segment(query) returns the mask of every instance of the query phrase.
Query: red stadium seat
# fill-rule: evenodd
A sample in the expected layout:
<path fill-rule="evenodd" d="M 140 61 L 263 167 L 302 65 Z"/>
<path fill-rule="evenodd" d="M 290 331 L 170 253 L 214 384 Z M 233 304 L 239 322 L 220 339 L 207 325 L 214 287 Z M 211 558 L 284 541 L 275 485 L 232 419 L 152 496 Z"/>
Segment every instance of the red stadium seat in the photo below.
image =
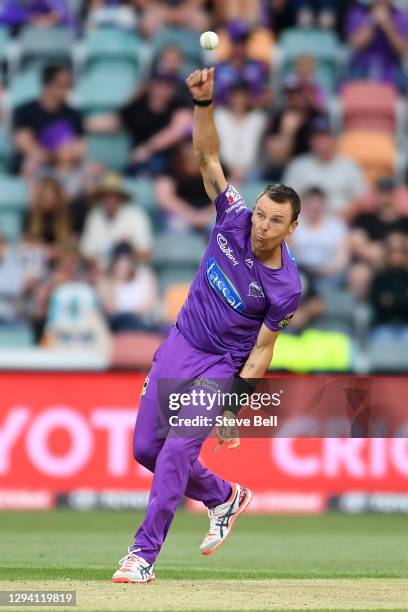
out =
<path fill-rule="evenodd" d="M 355 130 L 364 130 L 385 131 L 390 133 L 394 133 L 396 125 L 396 112 L 397 94 L 394 88 L 390 85 L 372 82 L 350 82 L 343 87 L 340 95 L 343 112 L 344 122 L 344 128 L 346 131 Z"/>
<path fill-rule="evenodd" d="M 139 369 L 143 370 L 150 369 L 154 353 L 159 346 L 163 342 L 163 338 L 160 334 L 141 332 L 128 332 L 118 334 L 113 337 L 112 348 L 112 367 Z"/>

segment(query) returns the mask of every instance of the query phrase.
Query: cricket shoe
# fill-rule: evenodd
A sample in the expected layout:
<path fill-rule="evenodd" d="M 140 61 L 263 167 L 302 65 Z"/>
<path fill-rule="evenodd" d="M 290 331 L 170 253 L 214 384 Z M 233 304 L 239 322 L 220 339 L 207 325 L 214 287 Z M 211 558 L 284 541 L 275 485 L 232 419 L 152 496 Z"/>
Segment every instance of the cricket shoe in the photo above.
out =
<path fill-rule="evenodd" d="M 117 583 L 148 583 L 155 579 L 155 573 L 154 575 L 153 565 L 135 553 L 128 549 L 128 554 L 119 561 L 120 569 L 115 572 L 112 578 L 112 582 Z"/>
<path fill-rule="evenodd" d="M 234 522 L 239 515 L 246 510 L 251 500 L 252 494 L 250 490 L 237 484 L 232 484 L 232 493 L 230 497 L 226 502 L 208 510 L 208 514 L 210 519 L 210 528 L 200 547 L 201 554 L 208 555 L 213 552 L 223 544 L 231 531 Z"/>

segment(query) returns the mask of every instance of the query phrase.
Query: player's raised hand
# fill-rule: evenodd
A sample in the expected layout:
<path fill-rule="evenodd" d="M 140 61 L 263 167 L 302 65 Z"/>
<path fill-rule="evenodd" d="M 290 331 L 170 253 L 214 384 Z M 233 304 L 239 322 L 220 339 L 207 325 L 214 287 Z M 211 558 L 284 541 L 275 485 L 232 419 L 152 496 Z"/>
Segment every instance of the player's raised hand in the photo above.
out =
<path fill-rule="evenodd" d="M 206 68 L 192 72 L 186 79 L 186 84 L 195 100 L 208 100 L 213 98 L 214 86 L 214 76 L 215 68 L 213 67 L 208 69 Z"/>

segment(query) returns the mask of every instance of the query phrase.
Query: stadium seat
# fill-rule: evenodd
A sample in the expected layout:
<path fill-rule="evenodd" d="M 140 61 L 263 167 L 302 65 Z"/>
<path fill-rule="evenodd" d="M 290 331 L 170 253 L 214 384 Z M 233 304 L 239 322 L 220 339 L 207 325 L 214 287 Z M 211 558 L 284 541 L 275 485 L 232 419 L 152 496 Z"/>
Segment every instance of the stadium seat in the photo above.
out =
<path fill-rule="evenodd" d="M 128 165 L 131 147 L 129 138 L 127 134 L 123 132 L 108 134 L 87 134 L 87 159 L 106 165 L 105 166 L 109 169 L 121 172 Z"/>
<path fill-rule="evenodd" d="M 0 347 L 5 348 L 24 348 L 29 347 L 35 344 L 34 337 L 31 327 L 27 324 L 22 322 L 20 323 L 9 323 L 0 325 Z"/>
<path fill-rule="evenodd" d="M 239 190 L 243 197 L 248 208 L 252 209 L 256 200 L 259 194 L 264 190 L 265 186 L 265 182 L 259 181 L 250 181 L 241 185 Z"/>
<path fill-rule="evenodd" d="M 348 156 L 361 165 L 368 181 L 372 185 L 381 176 L 393 174 L 396 163 L 396 147 L 393 138 L 388 134 L 384 132 L 376 132 L 364 130 L 354 130 L 352 131 L 343 133 L 338 140 L 338 151 L 343 154 Z"/>
<path fill-rule="evenodd" d="M 190 287 L 190 283 L 183 283 L 169 286 L 165 292 L 164 297 L 164 318 L 166 322 L 170 323 L 174 323 L 176 320 L 179 312 L 187 297 Z"/>
<path fill-rule="evenodd" d="M 50 27 L 45 30 L 43 28 L 32 26 L 25 26 L 17 39 L 21 49 L 21 60 L 24 66 L 31 66 L 40 67 L 47 63 L 70 62 L 74 39 L 74 32 L 68 28 L 60 27 Z"/>
<path fill-rule="evenodd" d="M 191 232 L 164 232 L 156 238 L 153 260 L 154 265 L 158 268 L 168 268 L 178 266 L 186 268 L 190 268 L 193 266 L 198 267 L 207 244 L 203 238 Z"/>
<path fill-rule="evenodd" d="M 385 131 L 391 133 L 395 132 L 396 122 L 396 116 L 397 94 L 395 90 L 392 86 L 381 83 L 363 81 L 361 82 L 351 82 L 346 84 L 341 91 L 341 101 L 343 113 L 343 127 L 346 131 L 359 129 L 364 130 Z"/>
<path fill-rule="evenodd" d="M 21 210 L 26 208 L 28 199 L 28 184 L 22 179 L 9 176 L 0 176 L 0 209 L 6 209 Z"/>
<path fill-rule="evenodd" d="M 14 108 L 27 102 L 29 102 L 39 97 L 41 89 L 41 80 L 39 70 L 25 70 L 12 78 L 7 91 L 7 104 L 9 108 Z"/>
<path fill-rule="evenodd" d="M 315 29 L 303 28 L 291 28 L 282 32 L 278 45 L 278 55 L 281 66 L 282 75 L 292 71 L 295 62 L 298 57 L 302 55 L 312 55 L 317 62 L 316 71 L 317 80 L 322 84 L 329 93 L 333 92 L 335 83 L 336 76 L 342 53 L 342 49 L 337 36 L 334 32 Z"/>
<path fill-rule="evenodd" d="M 11 163 L 12 151 L 12 146 L 11 135 L 9 130 L 4 124 L 0 128 L 0 173 L 5 173 L 9 172 Z"/>
<path fill-rule="evenodd" d="M 331 331 L 336 331 L 351 335 L 353 334 L 355 325 L 354 317 L 354 313 L 356 305 L 353 296 L 347 291 L 341 289 L 331 288 L 320 290 L 320 293 L 324 303 L 323 314 L 313 323 L 312 327 L 316 329 Z"/>
<path fill-rule="evenodd" d="M 7 55 L 11 38 L 9 31 L 4 27 L 0 27 L 0 61 L 4 61 L 7 57 Z"/>
<path fill-rule="evenodd" d="M 375 373 L 389 372 L 393 373 L 398 372 L 407 372 L 408 358 L 407 343 L 402 341 L 371 340 L 368 344 L 367 351 L 370 372 Z"/>
<path fill-rule="evenodd" d="M 0 233 L 5 236 L 6 239 L 11 242 L 16 242 L 20 238 L 22 229 L 22 210 L 4 209 L 0 208 Z"/>
<path fill-rule="evenodd" d="M 117 59 L 130 62 L 136 66 L 139 64 L 140 44 L 138 37 L 134 32 L 127 32 L 112 28 L 99 29 L 89 33 L 84 39 L 81 50 L 84 55 L 84 60 L 87 65 L 109 59 Z"/>
<path fill-rule="evenodd" d="M 158 334 L 142 332 L 128 332 L 118 334 L 113 337 L 112 348 L 111 366 L 119 368 L 135 368 L 143 370 L 150 369 L 154 353 L 163 341 L 163 337 Z"/>
<path fill-rule="evenodd" d="M 125 105 L 129 99 L 135 88 L 138 76 L 137 72 L 133 66 L 120 60 L 106 60 L 85 71 L 84 75 L 80 79 L 75 91 L 75 100 L 78 107 L 85 113 L 100 112 L 107 112 L 115 110 Z"/>
<path fill-rule="evenodd" d="M 157 278 L 160 292 L 164 295 L 171 286 L 178 285 L 186 285 L 190 286 L 197 270 L 197 265 L 182 267 L 176 265 L 163 268 L 161 268 L 156 271 Z"/>

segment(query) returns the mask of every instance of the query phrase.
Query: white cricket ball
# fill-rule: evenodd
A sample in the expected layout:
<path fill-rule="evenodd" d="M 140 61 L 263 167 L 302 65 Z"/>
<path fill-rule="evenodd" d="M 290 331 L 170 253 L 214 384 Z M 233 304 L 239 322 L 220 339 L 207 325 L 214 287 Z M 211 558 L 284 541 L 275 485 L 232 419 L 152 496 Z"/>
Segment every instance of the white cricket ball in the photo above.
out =
<path fill-rule="evenodd" d="M 216 48 L 218 46 L 219 42 L 219 37 L 216 32 L 211 31 L 207 31 L 207 32 L 202 33 L 200 37 L 200 46 L 208 50 L 212 50 Z"/>

